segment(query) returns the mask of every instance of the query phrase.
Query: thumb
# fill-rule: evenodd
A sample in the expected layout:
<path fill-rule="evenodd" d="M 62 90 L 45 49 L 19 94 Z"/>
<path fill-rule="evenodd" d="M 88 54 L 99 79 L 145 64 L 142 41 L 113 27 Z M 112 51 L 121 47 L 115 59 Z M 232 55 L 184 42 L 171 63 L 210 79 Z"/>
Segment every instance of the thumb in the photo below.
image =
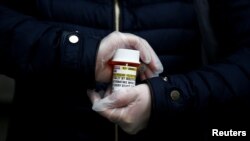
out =
<path fill-rule="evenodd" d="M 116 109 L 127 106 L 131 100 L 130 99 L 132 98 L 127 96 L 129 95 L 125 94 L 127 90 L 121 90 L 123 89 L 116 91 L 110 94 L 104 94 L 107 96 L 104 98 L 102 100 L 100 94 L 94 91 L 89 91 L 89 94 L 88 94 L 93 104 L 92 110 L 99 112 L 108 110 L 109 109 Z"/>
<path fill-rule="evenodd" d="M 119 120 L 124 112 L 124 111 L 127 107 L 132 102 L 136 99 L 134 94 L 128 94 L 128 90 L 124 88 L 125 89 L 123 89 L 116 91 L 110 95 L 98 101 L 94 102 L 92 109 L 108 119 L 113 122 L 119 122 Z"/>

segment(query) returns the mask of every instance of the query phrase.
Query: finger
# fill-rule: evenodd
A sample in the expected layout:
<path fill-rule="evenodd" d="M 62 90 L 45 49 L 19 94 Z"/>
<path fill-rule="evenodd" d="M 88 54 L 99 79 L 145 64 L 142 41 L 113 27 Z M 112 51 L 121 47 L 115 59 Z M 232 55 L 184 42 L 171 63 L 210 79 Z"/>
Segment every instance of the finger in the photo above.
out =
<path fill-rule="evenodd" d="M 87 93 L 87 94 L 90 99 L 92 103 L 93 104 L 101 99 L 101 97 L 99 93 L 98 93 L 94 90 L 89 90 L 88 88 Z"/>
<path fill-rule="evenodd" d="M 124 88 L 114 92 L 108 95 L 104 98 L 94 103 L 93 107 L 97 107 L 99 109 L 101 107 L 106 107 L 105 108 L 105 110 L 110 109 L 114 109 L 119 108 L 126 107 L 136 100 L 136 99 L 138 95 L 134 94 L 136 93 L 136 91 L 135 87 L 130 87 L 132 88 Z M 102 108 L 102 110 L 97 110 L 100 111 L 104 111 L 104 109 Z M 96 109 L 95 111 L 97 111 Z"/>
<path fill-rule="evenodd" d="M 146 78 L 146 76 L 144 72 L 146 71 L 147 67 L 147 65 L 143 63 L 141 63 L 138 69 L 138 74 L 139 72 L 140 78 L 141 80 L 145 80 Z"/>
<path fill-rule="evenodd" d="M 163 67 L 160 60 L 159 59 L 157 55 L 150 45 L 149 46 L 148 41 L 147 43 L 146 41 L 142 43 L 147 44 L 144 46 L 148 48 L 147 49 L 151 51 L 149 51 L 151 56 L 151 61 L 148 65 L 148 66 L 152 71 L 153 72 L 159 74 L 163 72 Z"/>
<path fill-rule="evenodd" d="M 148 64 L 151 69 L 154 73 L 156 73 L 161 74 L 159 73 L 163 72 L 163 67 L 158 57 L 152 48 L 146 40 L 138 37 L 138 36 L 128 33 L 123 33 L 127 35 L 127 37 L 126 35 L 128 41 L 125 43 L 127 43 L 131 46 L 140 51 L 141 59 L 145 64 Z"/>
<path fill-rule="evenodd" d="M 142 63 L 139 68 L 139 71 L 141 80 L 146 80 L 144 79 L 155 77 L 159 75 L 159 74 L 152 71 L 151 68 L 147 67 L 147 65 Z"/>
<path fill-rule="evenodd" d="M 147 71 L 143 72 L 140 76 L 141 80 L 143 80 L 154 77 L 156 76 L 152 73 L 153 72 L 148 69 Z"/>
<path fill-rule="evenodd" d="M 112 58 L 115 53 L 116 49 L 116 47 L 118 47 L 118 45 L 116 45 L 116 42 L 115 45 L 114 44 L 113 46 L 111 41 L 103 41 L 100 45 L 98 52 L 97 60 L 100 62 L 96 62 L 102 64 L 103 64 L 107 62 Z"/>
<path fill-rule="evenodd" d="M 111 103 L 112 102 L 106 101 L 103 99 L 98 101 L 97 101 L 93 103 L 92 109 L 97 112 L 102 112 L 113 108 L 111 106 L 110 107 Z"/>
<path fill-rule="evenodd" d="M 119 109 L 119 108 L 128 106 L 131 102 L 135 101 L 136 98 L 135 97 L 136 95 L 129 89 L 124 88 L 124 89 L 119 90 L 114 92 L 115 93 L 107 94 L 107 96 L 105 98 L 101 99 L 100 94 L 94 91 L 88 91 L 90 97 L 93 104 L 92 110 L 99 112 L 111 112 L 108 110 L 115 109 Z"/>
<path fill-rule="evenodd" d="M 141 60 L 145 63 L 149 63 L 151 60 L 151 56 L 149 51 L 145 45 L 148 45 L 142 42 L 145 42 L 145 40 L 135 35 L 129 33 L 125 33 L 121 36 L 127 45 L 128 46 L 133 49 L 141 51 L 140 52 L 140 56 Z"/>
<path fill-rule="evenodd" d="M 146 69 L 144 73 L 146 77 L 146 78 L 150 78 L 154 77 L 159 76 L 159 74 L 154 72 L 149 68 L 147 70 Z"/>
<path fill-rule="evenodd" d="M 113 109 L 108 109 L 99 113 L 101 115 L 109 120 L 114 123 L 119 124 L 121 121 L 124 115 L 125 108 L 117 108 Z"/>
<path fill-rule="evenodd" d="M 120 95 L 124 95 L 125 94 L 111 93 L 112 94 L 106 93 L 107 96 L 105 98 L 97 100 L 93 103 L 93 107 L 92 108 L 93 110 L 98 112 L 102 112 L 112 109 L 119 108 L 126 105 L 123 101 L 127 101 L 123 99 L 127 99 L 125 97 L 121 97 Z M 118 92 L 117 90 L 116 92 Z"/>
<path fill-rule="evenodd" d="M 116 49 L 120 46 L 124 44 L 123 42 L 122 44 L 122 40 L 119 37 L 121 33 L 116 31 L 114 31 L 104 38 L 102 40 L 98 49 L 98 53 L 100 57 L 96 59 L 102 62 L 100 63 L 109 61 L 109 59 L 111 59 L 115 53 Z"/>
<path fill-rule="evenodd" d="M 107 96 L 112 94 L 112 86 L 110 85 L 107 89 L 104 95 L 104 97 L 108 97 Z"/>
<path fill-rule="evenodd" d="M 128 106 L 131 102 L 135 101 L 137 95 L 133 94 L 134 92 L 135 91 L 131 91 L 135 88 L 133 87 L 129 88 L 123 88 L 119 90 L 113 92 L 111 95 L 107 96 L 108 99 L 110 99 L 110 101 L 114 102 L 112 103 L 114 108 L 119 108 Z"/>
<path fill-rule="evenodd" d="M 140 78 L 142 81 L 146 79 L 146 77 L 145 73 L 141 73 L 140 76 Z"/>
<path fill-rule="evenodd" d="M 119 124 L 119 123 L 122 119 L 124 115 L 125 111 L 125 108 L 121 108 L 117 109 L 114 109 L 105 111 L 103 114 L 105 117 L 105 113 L 107 117 L 111 122 Z"/>

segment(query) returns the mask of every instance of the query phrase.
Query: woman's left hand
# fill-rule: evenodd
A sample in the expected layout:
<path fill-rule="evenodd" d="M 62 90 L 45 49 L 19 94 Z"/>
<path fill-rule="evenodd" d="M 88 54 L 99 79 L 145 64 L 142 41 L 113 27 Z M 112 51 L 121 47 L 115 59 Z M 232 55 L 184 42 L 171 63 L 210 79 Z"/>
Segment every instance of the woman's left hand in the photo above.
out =
<path fill-rule="evenodd" d="M 130 134 L 135 134 L 139 131 L 145 128 L 149 119 L 151 110 L 151 99 L 150 92 L 149 88 L 147 84 L 141 84 L 131 88 L 123 88 L 119 90 L 112 93 L 110 89 L 106 92 L 105 96 L 102 100 L 100 93 L 90 90 L 89 89 L 88 94 L 93 104 L 93 110 L 97 112 L 106 118 L 113 122 L 117 124 L 126 132 Z"/>

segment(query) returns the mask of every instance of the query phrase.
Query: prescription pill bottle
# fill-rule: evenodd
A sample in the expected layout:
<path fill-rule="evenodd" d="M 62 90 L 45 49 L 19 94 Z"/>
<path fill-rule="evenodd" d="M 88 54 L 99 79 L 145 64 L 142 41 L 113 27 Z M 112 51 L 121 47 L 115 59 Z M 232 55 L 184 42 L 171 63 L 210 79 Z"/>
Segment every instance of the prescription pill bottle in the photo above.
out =
<path fill-rule="evenodd" d="M 137 69 L 139 67 L 140 63 L 139 58 L 140 60 L 140 56 L 139 51 L 135 50 L 127 49 L 117 49 L 111 62 L 110 62 L 113 67 L 113 74 L 112 87 L 112 91 L 115 91 L 119 89 L 128 87 L 132 87 L 136 85 L 136 81 Z"/>

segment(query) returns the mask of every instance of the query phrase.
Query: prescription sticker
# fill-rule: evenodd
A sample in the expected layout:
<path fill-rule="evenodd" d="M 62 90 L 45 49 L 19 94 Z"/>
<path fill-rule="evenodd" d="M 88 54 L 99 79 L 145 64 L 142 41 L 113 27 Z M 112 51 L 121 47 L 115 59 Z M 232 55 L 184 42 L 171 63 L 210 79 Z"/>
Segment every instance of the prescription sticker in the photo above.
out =
<path fill-rule="evenodd" d="M 112 89 L 113 91 L 118 90 L 122 88 L 129 87 L 134 87 L 136 83 L 136 79 L 137 67 L 130 66 L 118 65 L 114 65 L 113 74 Z"/>

